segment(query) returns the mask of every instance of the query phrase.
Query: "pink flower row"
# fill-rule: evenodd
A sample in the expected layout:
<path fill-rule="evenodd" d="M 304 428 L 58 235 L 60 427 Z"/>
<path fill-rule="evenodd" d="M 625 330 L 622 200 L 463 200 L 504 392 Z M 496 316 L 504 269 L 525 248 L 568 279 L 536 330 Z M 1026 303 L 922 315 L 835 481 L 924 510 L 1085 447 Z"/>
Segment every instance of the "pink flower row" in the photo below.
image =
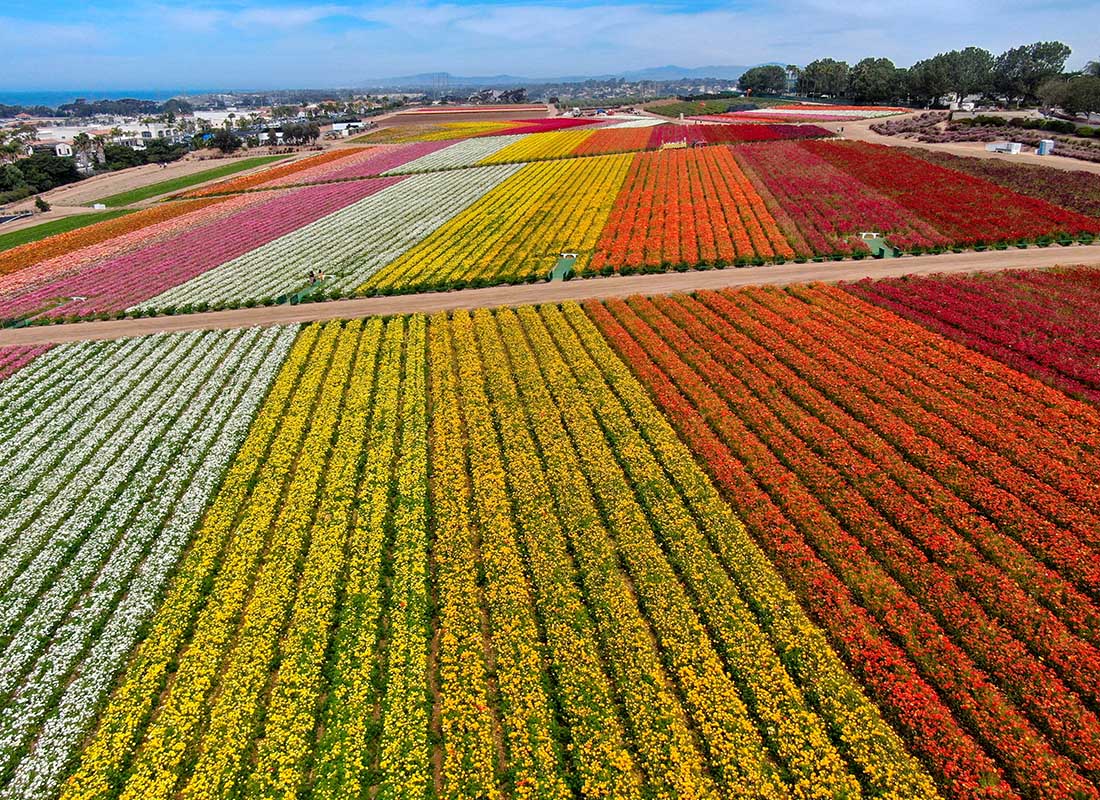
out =
<path fill-rule="evenodd" d="M 24 345 L 18 346 L 0 347 L 0 380 L 7 378 L 27 364 L 38 355 L 49 349 L 52 345 Z"/>
<path fill-rule="evenodd" d="M 196 205 L 196 210 L 41 262 L 0 277 L 0 301 L 25 292 L 48 281 L 54 281 L 105 259 L 119 256 L 164 240 L 181 232 L 229 215 L 249 206 L 269 201 L 276 195 L 270 192 L 221 199 L 211 204 L 208 200 Z"/>
<path fill-rule="evenodd" d="M 154 296 L 399 181 L 399 177 L 309 187 L 278 195 L 266 202 L 255 204 L 237 213 L 190 229 L 174 237 L 126 254 L 99 262 L 90 268 L 38 287 L 34 291 L 0 302 L 0 318 L 17 318 L 45 313 L 48 317 L 121 310 Z"/>

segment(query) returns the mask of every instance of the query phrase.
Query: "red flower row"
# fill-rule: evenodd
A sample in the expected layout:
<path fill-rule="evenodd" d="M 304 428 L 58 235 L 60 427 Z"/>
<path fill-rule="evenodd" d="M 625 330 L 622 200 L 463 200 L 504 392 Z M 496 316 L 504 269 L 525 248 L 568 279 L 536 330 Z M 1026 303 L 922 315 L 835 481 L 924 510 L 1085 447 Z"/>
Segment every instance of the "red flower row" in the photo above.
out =
<path fill-rule="evenodd" d="M 881 352 L 888 346 L 849 323 L 842 333 L 830 333 L 844 306 L 825 324 L 791 296 L 760 291 L 678 300 L 588 306 L 589 312 L 651 390 L 786 576 L 828 631 L 865 684 L 953 796 L 983 796 L 1011 790 L 1004 784 L 982 790 L 992 770 L 975 737 L 1023 793 L 1043 797 L 1098 796 L 1086 775 L 1096 776 L 1100 723 L 1090 708 L 1097 700 L 1096 606 L 1086 596 L 1035 559 L 1020 543 L 982 519 L 973 503 L 1003 500 L 996 485 L 981 482 L 989 460 L 995 477 L 1020 481 L 1036 491 L 1042 482 L 1032 471 L 1061 467 L 1060 488 L 1070 495 L 1046 502 L 1025 490 L 1014 508 L 983 507 L 982 511 L 1030 514 L 1027 522 L 1057 527 L 1066 547 L 1077 547 L 1077 563 L 1090 560 L 1056 515 L 1093 516 L 1072 501 L 1074 478 L 1056 459 L 1069 453 L 1065 441 L 1047 448 L 1044 433 L 1033 421 L 999 433 L 980 423 L 981 410 L 954 409 L 951 421 L 961 427 L 931 418 L 924 406 L 935 394 Z M 953 451 L 971 447 L 972 461 Z"/>

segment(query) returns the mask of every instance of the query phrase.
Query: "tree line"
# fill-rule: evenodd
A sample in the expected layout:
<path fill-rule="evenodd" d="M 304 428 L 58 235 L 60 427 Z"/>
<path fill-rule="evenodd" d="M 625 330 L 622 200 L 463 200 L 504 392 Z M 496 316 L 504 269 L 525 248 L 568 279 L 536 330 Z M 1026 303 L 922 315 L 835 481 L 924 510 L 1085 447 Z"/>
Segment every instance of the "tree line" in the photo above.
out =
<path fill-rule="evenodd" d="M 830 58 L 817 59 L 804 67 L 772 65 L 755 67 L 745 72 L 738 83 L 753 94 L 779 94 L 787 92 L 789 83 L 793 80 L 799 94 L 814 97 L 847 98 L 863 103 L 899 101 L 922 105 L 934 104 L 943 97 L 979 95 L 1005 99 L 1010 104 L 1032 104 L 1059 105 L 1072 112 L 1100 111 L 1100 61 L 1091 63 L 1080 73 L 1065 73 L 1065 63 L 1071 53 L 1070 46 L 1051 40 L 1014 47 L 996 56 L 987 50 L 973 46 L 938 54 L 906 68 L 897 66 L 888 58 L 865 58 L 853 65 Z"/>

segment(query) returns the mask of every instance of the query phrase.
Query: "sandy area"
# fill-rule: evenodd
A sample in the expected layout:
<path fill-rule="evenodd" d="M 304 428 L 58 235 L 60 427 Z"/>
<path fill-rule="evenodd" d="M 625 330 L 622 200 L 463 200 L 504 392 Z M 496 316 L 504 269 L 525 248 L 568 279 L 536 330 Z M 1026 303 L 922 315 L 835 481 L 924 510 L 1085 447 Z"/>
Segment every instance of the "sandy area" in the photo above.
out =
<path fill-rule="evenodd" d="M 144 319 L 81 323 L 0 330 L 0 345 L 55 343 L 124 337 L 167 331 L 222 329 L 408 313 L 427 313 L 460 309 L 509 306 L 645 294 L 660 294 L 751 285 L 779 285 L 817 281 L 834 282 L 915 274 L 954 273 L 1076 265 L 1100 266 L 1100 245 L 971 252 L 881 260 L 843 261 L 603 278 L 389 297 L 380 297 L 289 306 L 266 307 Z"/>
<path fill-rule="evenodd" d="M 1033 153 L 1007 154 L 990 152 L 985 149 L 987 143 L 981 142 L 959 143 L 927 143 L 895 136 L 887 136 L 876 133 L 870 129 L 871 125 L 882 120 L 868 120 L 814 123 L 835 132 L 842 128 L 844 133 L 838 134 L 846 138 L 872 142 L 889 146 L 899 146 L 941 151 L 961 156 L 998 159 L 1017 163 L 1039 165 L 1069 171 L 1077 170 L 1100 174 L 1100 163 L 1084 161 L 1057 155 L 1038 156 Z M 887 119 L 904 119 L 905 115 Z"/>
<path fill-rule="evenodd" d="M 209 158 L 201 159 L 189 157 L 173 162 L 163 168 L 156 164 L 144 165 L 88 178 L 77 183 L 59 187 L 42 195 L 53 207 L 73 207 L 96 201 L 112 195 L 218 167 L 239 159 L 235 158 Z M 10 206 L 15 210 L 33 207 L 33 197 Z M 239 158 L 251 158 L 266 155 L 266 150 L 256 150 Z M 232 177 L 244 175 L 266 168 L 271 165 L 265 165 L 254 169 L 236 173 Z M 317 153 L 315 151 L 305 151 L 288 157 L 303 157 Z M 135 205 L 141 207 L 153 203 L 158 198 L 152 198 Z M 190 188 L 197 188 L 207 184 L 203 183 Z"/>
<path fill-rule="evenodd" d="M 36 212 L 32 216 L 7 222 L 0 225 L 0 234 L 8 233 L 71 216 L 89 213 L 103 213 L 98 210 L 83 206 L 59 206 L 51 208 L 49 212 L 42 213 Z"/>

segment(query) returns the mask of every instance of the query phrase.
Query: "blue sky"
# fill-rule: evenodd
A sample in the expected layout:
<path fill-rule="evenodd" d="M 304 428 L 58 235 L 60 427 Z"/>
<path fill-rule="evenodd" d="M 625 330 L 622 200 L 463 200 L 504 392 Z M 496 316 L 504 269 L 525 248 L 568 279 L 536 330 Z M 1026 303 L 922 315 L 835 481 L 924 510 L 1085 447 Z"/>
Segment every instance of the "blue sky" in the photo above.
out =
<path fill-rule="evenodd" d="M 371 78 L 435 71 L 464 75 L 505 73 L 530 76 L 607 73 L 659 65 L 749 64 L 770 61 L 804 63 L 822 55 L 854 61 L 866 55 L 885 56 L 902 65 L 943 50 L 977 43 L 993 51 L 1040 39 L 1060 39 L 1075 49 L 1069 66 L 1100 58 L 1100 1 L 1047 2 L 934 0 L 915 3 L 886 0 L 778 0 L 615 2 L 540 2 L 536 0 L 451 0 L 447 2 L 309 2 L 305 0 L 197 0 L 181 3 L 104 0 L 7 0 L 0 5 L 0 90 L 57 89 L 346 87 L 359 85 Z"/>

